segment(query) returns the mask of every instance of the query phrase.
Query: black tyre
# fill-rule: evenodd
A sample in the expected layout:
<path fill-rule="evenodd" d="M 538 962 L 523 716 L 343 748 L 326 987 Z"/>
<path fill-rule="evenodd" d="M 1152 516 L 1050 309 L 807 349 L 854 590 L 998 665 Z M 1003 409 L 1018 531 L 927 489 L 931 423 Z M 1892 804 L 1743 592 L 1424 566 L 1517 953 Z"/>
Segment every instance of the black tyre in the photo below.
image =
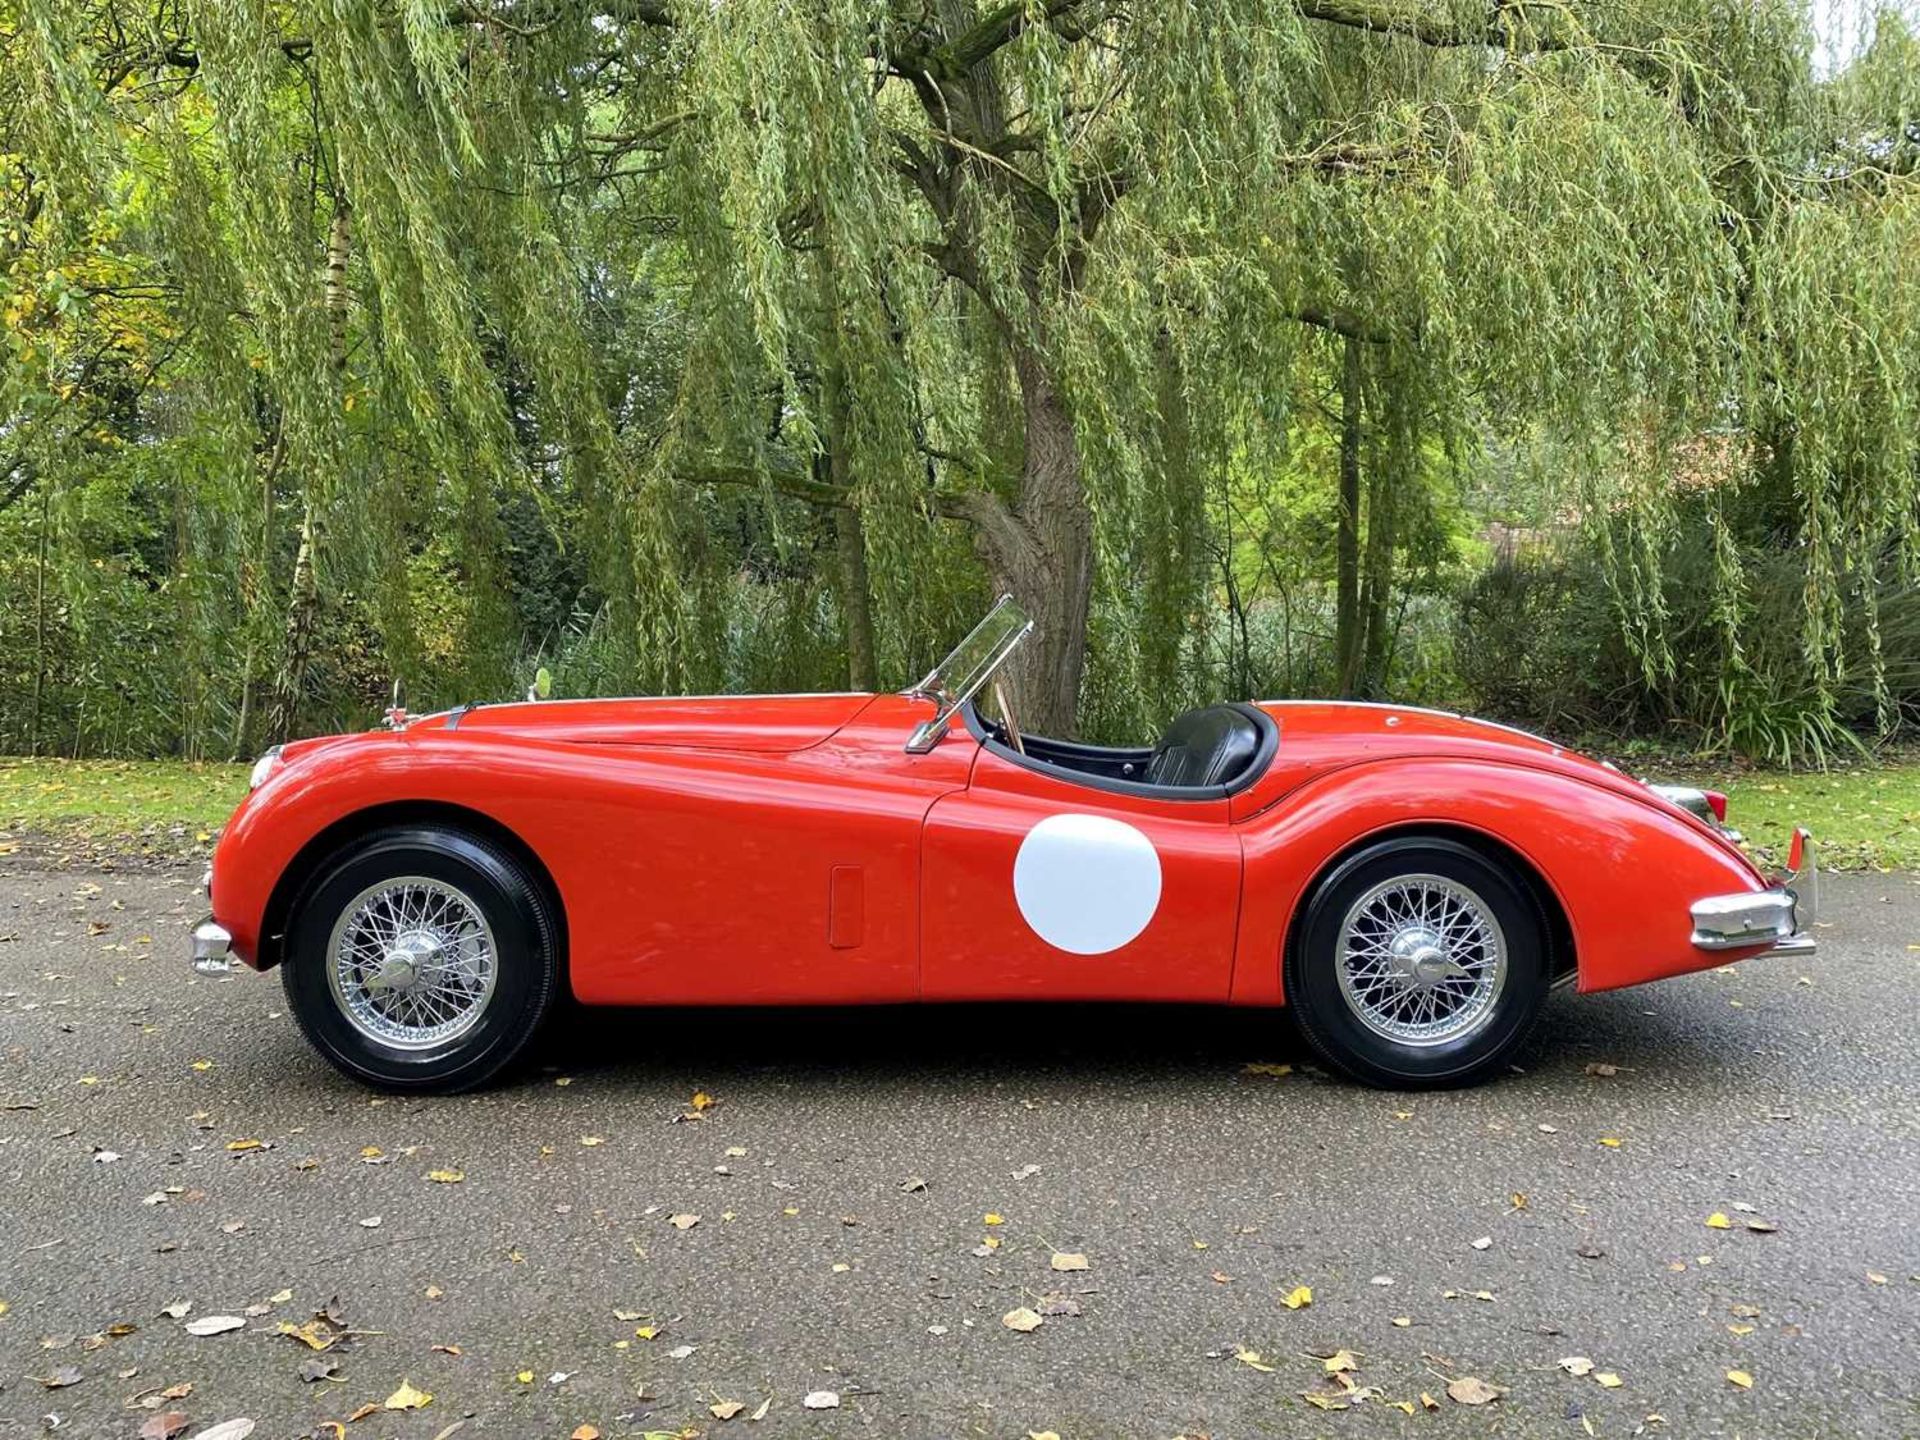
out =
<path fill-rule="evenodd" d="M 485 1085 L 522 1054 L 553 1007 L 561 984 L 560 932 L 550 902 L 519 861 L 489 841 L 452 829 L 424 826 L 376 831 L 331 858 L 309 882 L 291 918 L 282 975 L 290 1006 L 308 1040 L 338 1069 L 359 1081 L 388 1090 L 449 1093 Z"/>
<path fill-rule="evenodd" d="M 1552 981 L 1547 928 L 1530 888 L 1510 868 L 1465 844 L 1440 838 L 1410 837 L 1381 841 L 1344 860 L 1317 885 L 1294 928 L 1284 966 L 1285 994 L 1308 1044 L 1332 1067 L 1366 1084 L 1397 1089 L 1433 1088 L 1474 1083 L 1498 1071 L 1522 1044 L 1543 1008 Z"/>

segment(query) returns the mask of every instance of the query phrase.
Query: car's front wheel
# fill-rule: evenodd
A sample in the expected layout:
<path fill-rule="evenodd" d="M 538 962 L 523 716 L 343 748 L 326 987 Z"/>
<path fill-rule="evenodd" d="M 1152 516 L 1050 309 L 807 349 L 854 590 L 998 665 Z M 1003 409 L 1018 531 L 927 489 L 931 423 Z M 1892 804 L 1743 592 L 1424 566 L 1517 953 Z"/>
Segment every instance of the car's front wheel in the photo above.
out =
<path fill-rule="evenodd" d="M 1439 837 L 1402 837 L 1379 842 L 1346 859 L 1317 886 L 1291 939 L 1284 969 L 1285 995 L 1310 1046 L 1331 1065 L 1366 1084 L 1405 1089 L 1460 1085 L 1484 1079 L 1504 1065 L 1524 1041 L 1544 1005 L 1551 979 L 1546 925 L 1529 887 L 1510 868 L 1469 845 Z"/>
<path fill-rule="evenodd" d="M 522 863 L 494 843 L 457 830 L 420 826 L 384 830 L 364 837 L 330 859 L 308 884 L 290 922 L 283 979 L 290 1005 L 305 1034 L 322 1055 L 349 1076 L 383 1089 L 445 1093 L 474 1088 L 494 1078 L 523 1052 L 553 1006 L 560 983 L 559 939 L 551 904 Z"/>

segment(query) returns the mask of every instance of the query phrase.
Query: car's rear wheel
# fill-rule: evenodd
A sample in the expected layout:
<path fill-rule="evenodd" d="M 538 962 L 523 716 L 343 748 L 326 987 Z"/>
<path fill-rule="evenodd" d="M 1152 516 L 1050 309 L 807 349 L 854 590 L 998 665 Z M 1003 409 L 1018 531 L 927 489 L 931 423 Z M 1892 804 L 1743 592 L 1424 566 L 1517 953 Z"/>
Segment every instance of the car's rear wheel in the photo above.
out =
<path fill-rule="evenodd" d="M 1506 865 L 1468 845 L 1438 837 L 1403 837 L 1379 842 L 1346 859 L 1316 887 L 1292 936 L 1284 969 L 1285 994 L 1308 1043 L 1330 1065 L 1367 1084 L 1406 1089 L 1461 1085 L 1481 1080 L 1500 1069 L 1523 1043 L 1544 1005 L 1552 981 L 1547 928 L 1529 886 Z"/>
<path fill-rule="evenodd" d="M 493 1079 L 523 1053 L 552 1007 L 561 984 L 558 932 L 548 899 L 520 862 L 489 841 L 452 829 L 423 826 L 383 830 L 362 838 L 323 865 L 306 888 L 291 920 L 282 975 L 290 1005 L 308 1040 L 341 1071 L 366 1083 L 391 1090 L 451 1092 L 473 1088 Z"/>

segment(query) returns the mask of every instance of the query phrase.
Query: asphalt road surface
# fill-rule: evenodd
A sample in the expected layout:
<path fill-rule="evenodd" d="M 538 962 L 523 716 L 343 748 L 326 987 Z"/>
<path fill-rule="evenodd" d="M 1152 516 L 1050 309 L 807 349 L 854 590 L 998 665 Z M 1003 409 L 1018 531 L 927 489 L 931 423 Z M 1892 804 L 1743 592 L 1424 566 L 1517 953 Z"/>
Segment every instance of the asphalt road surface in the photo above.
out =
<path fill-rule="evenodd" d="M 260 1437 L 382 1437 L 626 1435 L 992 1437 L 1075 1440 L 1337 1436 L 1913 1436 L 1920 1431 L 1920 883 L 1910 877 L 1830 877 L 1820 956 L 1757 962 L 1624 993 L 1556 996 L 1519 1073 L 1472 1092 L 1411 1096 L 1361 1090 L 1313 1071 L 1279 1016 L 1199 1010 L 1038 1009 L 638 1013 L 573 1018 L 520 1081 L 457 1100 L 375 1098 L 332 1073 L 299 1040 L 275 977 L 192 978 L 183 959 L 193 870 L 54 871 L 15 855 L 0 880 L 0 1434 L 128 1437 L 178 1411 L 186 1435 L 245 1416 Z M 202 1337 L 188 1327 L 223 1315 L 245 1323 Z M 1020 1308 L 1042 1317 L 1029 1334 L 1002 1323 Z M 1086 1256 L 1086 1269 L 1054 1270 L 1054 1252 Z"/>

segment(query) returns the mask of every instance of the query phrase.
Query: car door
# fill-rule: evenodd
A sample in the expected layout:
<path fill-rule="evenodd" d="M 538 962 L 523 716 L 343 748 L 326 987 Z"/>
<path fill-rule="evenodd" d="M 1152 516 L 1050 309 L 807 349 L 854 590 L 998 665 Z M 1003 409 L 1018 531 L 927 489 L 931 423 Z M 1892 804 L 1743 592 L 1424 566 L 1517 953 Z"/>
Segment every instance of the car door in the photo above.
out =
<path fill-rule="evenodd" d="M 1240 841 L 1230 826 L 1226 799 L 1184 800 L 1021 761 L 984 744 L 978 751 L 968 786 L 937 801 L 927 815 L 922 845 L 921 994 L 928 1000 L 1039 999 L 1225 1001 L 1230 986 L 1241 877 Z"/>

